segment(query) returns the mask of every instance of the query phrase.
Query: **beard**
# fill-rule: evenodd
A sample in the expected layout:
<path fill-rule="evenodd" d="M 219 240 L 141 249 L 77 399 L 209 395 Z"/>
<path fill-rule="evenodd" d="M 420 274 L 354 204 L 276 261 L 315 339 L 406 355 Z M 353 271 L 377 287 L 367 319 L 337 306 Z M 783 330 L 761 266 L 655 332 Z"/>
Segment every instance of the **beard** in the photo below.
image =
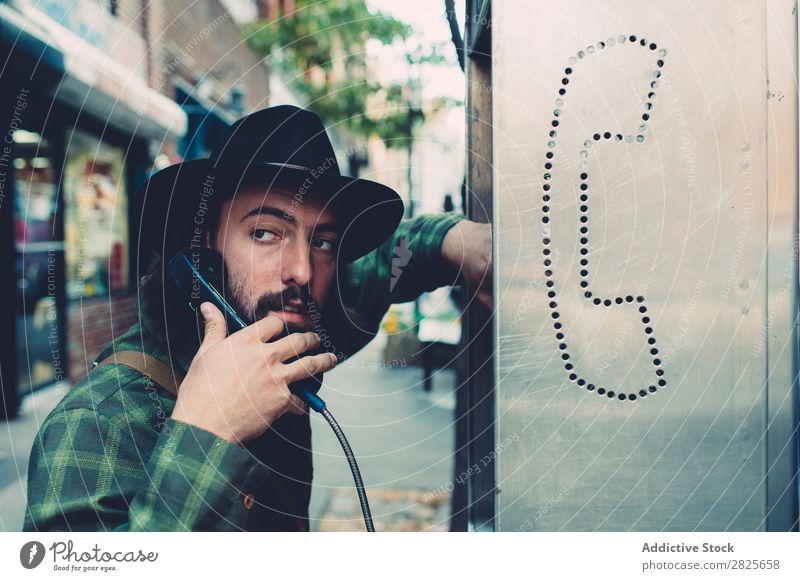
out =
<path fill-rule="evenodd" d="M 317 303 L 306 289 L 297 285 L 292 285 L 279 292 L 268 292 L 261 295 L 255 302 L 247 301 L 243 285 L 228 280 L 230 293 L 226 298 L 234 309 L 248 325 L 250 325 L 263 318 L 271 311 L 278 311 L 283 310 L 289 301 L 300 299 L 304 305 L 300 308 L 302 313 L 307 315 L 311 312 L 320 312 Z M 284 330 L 267 342 L 272 342 L 293 333 L 313 332 L 315 329 L 309 317 L 308 323 L 302 324 L 284 322 Z M 323 350 L 312 350 L 317 353 Z"/>
<path fill-rule="evenodd" d="M 313 320 L 309 313 L 319 313 L 316 302 L 307 290 L 297 285 L 292 285 L 279 292 L 268 292 L 261 295 L 253 304 L 247 306 L 243 286 L 237 284 L 233 281 L 229 281 L 230 294 L 227 298 L 230 305 L 249 326 L 263 318 L 271 311 L 281 311 L 290 301 L 300 299 L 304 305 L 300 308 L 300 312 L 306 315 L 308 322 L 304 324 L 295 324 L 284 321 L 282 331 L 265 342 L 272 343 L 293 333 L 299 333 L 315 331 Z M 303 389 L 309 390 L 315 393 L 321 388 L 323 374 L 319 373 L 293 383 L 288 387 L 296 394 L 300 394 Z M 296 353 L 284 361 L 285 365 L 305 357 L 324 353 L 326 350 L 320 340 L 320 345 L 301 353 Z"/>
<path fill-rule="evenodd" d="M 280 311 L 291 301 L 299 300 L 302 304 L 300 311 L 307 316 L 305 324 L 284 323 L 282 332 L 266 342 L 273 342 L 292 333 L 316 332 L 320 339 L 320 346 L 308 350 L 303 355 L 312 355 L 327 352 L 335 354 L 340 362 L 345 358 L 345 354 L 336 344 L 341 340 L 335 330 L 340 328 L 347 315 L 339 307 L 343 304 L 337 293 L 326 301 L 326 308 L 321 308 L 307 288 L 297 285 L 291 285 L 279 292 L 266 292 L 253 300 L 245 285 L 249 278 L 227 268 L 222 287 L 227 291 L 225 298 L 246 324 L 250 325 L 263 318 L 271 311 Z M 366 326 L 367 322 L 359 320 L 362 326 Z M 352 316 L 356 319 L 357 315 L 353 312 Z"/>

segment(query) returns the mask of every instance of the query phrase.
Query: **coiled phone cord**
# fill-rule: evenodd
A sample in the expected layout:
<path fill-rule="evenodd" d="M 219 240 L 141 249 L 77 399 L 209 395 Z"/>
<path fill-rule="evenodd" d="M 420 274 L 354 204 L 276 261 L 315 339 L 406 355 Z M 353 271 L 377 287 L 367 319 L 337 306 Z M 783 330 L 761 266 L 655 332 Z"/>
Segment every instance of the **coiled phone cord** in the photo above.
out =
<path fill-rule="evenodd" d="M 317 395 L 309 390 L 303 390 L 299 396 L 313 409 L 325 418 L 336 435 L 342 447 L 350 467 L 355 483 L 367 532 L 375 532 L 370 509 L 368 502 L 359 468 L 352 450 L 344 433 L 336 420 L 327 408 L 325 402 Z"/>

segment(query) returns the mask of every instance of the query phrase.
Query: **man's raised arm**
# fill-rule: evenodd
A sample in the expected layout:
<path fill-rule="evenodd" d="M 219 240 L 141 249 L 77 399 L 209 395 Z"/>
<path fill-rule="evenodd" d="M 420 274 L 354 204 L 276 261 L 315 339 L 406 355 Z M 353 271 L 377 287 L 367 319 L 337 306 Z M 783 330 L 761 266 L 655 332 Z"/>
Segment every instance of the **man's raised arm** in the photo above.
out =
<path fill-rule="evenodd" d="M 391 304 L 413 301 L 422 294 L 443 286 L 465 283 L 487 307 L 491 307 L 491 268 L 491 226 L 467 220 L 463 215 L 448 214 L 422 215 L 402 221 L 391 237 L 376 249 L 346 267 L 340 279 L 344 304 L 361 316 L 371 332 L 376 332 L 381 319 Z"/>

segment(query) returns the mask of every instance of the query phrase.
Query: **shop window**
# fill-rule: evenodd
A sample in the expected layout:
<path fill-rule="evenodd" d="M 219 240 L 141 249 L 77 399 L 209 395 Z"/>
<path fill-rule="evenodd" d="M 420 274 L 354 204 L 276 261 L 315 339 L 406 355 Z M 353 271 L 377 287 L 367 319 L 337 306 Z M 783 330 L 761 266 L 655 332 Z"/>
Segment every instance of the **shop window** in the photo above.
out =
<path fill-rule="evenodd" d="M 65 254 L 67 273 L 67 297 L 71 299 L 99 296 L 127 288 L 129 283 L 128 264 L 128 200 L 125 185 L 123 150 L 100 141 L 86 134 L 76 131 L 68 135 L 66 163 L 64 174 L 64 208 Z"/>
<path fill-rule="evenodd" d="M 28 393 L 33 389 L 63 379 L 63 366 L 58 308 L 60 290 L 58 273 L 63 245 L 59 239 L 60 232 L 57 226 L 57 191 L 51 146 L 40 134 L 19 129 L 14 132 L 15 204 L 14 220 L 15 238 L 15 265 L 17 289 L 16 323 L 18 384 L 21 393 Z"/>

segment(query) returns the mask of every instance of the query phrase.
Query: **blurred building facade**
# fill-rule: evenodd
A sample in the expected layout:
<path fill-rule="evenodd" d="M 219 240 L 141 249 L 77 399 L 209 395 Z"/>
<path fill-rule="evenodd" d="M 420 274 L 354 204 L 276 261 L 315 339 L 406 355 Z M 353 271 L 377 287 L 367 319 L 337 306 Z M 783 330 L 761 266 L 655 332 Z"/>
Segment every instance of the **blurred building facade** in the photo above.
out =
<path fill-rule="evenodd" d="M 294 0 L 200 0 L 187 4 L 151 0 L 0 0 L 0 46 L 5 57 L 0 88 L 2 143 L 0 147 L 0 204 L 2 266 L 14 276 L 3 279 L 3 295 L 11 297 L 0 306 L 0 319 L 10 331 L 2 339 L 0 416 L 13 416 L 23 394 L 58 381 L 73 382 L 83 376 L 102 347 L 136 320 L 135 286 L 143 260 L 137 240 L 138 223 L 136 191 L 150 173 L 174 163 L 208 155 L 226 126 L 247 112 L 278 103 L 303 104 L 290 91 L 284 78 L 248 48 L 240 27 L 253 20 L 291 17 Z M 463 122 L 458 111 L 429 102 L 417 104 L 427 112 L 424 123 L 416 130 L 412 146 L 390 149 L 377 137 L 364 142 L 335 127 L 329 133 L 344 172 L 380 181 L 395 188 L 418 213 L 440 211 L 446 196 L 459 201 L 463 167 Z"/>
<path fill-rule="evenodd" d="M 280 14 L 287 2 L 243 0 L 202 0 L 186 5 L 158 0 L 8 0 L 0 2 L 0 53 L 5 57 L 0 88 L 0 219 L 2 270 L 14 276 L 4 277 L 0 321 L 9 332 L 2 334 L 0 417 L 14 417 L 22 395 L 54 382 L 79 380 L 105 343 L 128 327 L 136 318 L 135 291 L 139 258 L 136 190 L 151 172 L 181 160 L 208 155 L 220 130 L 245 112 L 269 105 L 269 72 L 262 59 L 251 52 L 242 39 L 239 24 L 258 15 Z"/>

